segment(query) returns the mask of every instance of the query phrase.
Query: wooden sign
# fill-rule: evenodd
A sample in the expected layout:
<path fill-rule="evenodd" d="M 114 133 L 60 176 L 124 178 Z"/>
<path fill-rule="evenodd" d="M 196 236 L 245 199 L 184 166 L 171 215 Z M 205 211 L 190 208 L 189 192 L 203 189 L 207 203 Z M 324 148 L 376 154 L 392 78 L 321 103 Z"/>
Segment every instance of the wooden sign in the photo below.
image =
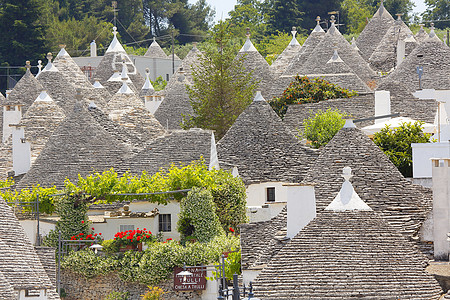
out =
<path fill-rule="evenodd" d="M 206 272 L 203 267 L 187 267 L 186 270 L 193 274 L 189 276 L 182 276 L 176 275 L 184 270 L 180 267 L 174 267 L 174 284 L 173 288 L 177 291 L 198 290 L 206 290 Z"/>

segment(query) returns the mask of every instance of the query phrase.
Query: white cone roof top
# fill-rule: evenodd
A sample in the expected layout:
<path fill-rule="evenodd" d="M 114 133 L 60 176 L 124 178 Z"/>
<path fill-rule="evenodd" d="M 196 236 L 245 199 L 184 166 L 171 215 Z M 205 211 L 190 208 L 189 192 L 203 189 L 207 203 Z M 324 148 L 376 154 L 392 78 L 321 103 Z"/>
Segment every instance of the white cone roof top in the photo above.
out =
<path fill-rule="evenodd" d="M 263 96 L 262 97 L 261 91 L 257 91 L 253 101 L 256 102 L 262 101 L 266 101 Z"/>
<path fill-rule="evenodd" d="M 47 55 L 48 63 L 42 71 L 43 72 L 59 72 L 59 71 L 52 63 L 52 57 L 53 59 L 52 53 L 49 52 Z"/>
<path fill-rule="evenodd" d="M 353 119 L 346 119 L 343 128 L 356 128 L 355 124 L 353 123 Z"/>
<path fill-rule="evenodd" d="M 296 38 L 296 32 L 297 34 L 296 27 L 292 27 L 292 29 L 291 33 L 293 36 L 292 40 L 290 41 L 289 46 L 296 46 L 300 45 L 300 44 Z"/>
<path fill-rule="evenodd" d="M 234 178 L 239 177 L 240 177 L 238 170 L 238 169 L 235 165 L 232 170 L 232 175 Z"/>
<path fill-rule="evenodd" d="M 328 63 L 332 63 L 343 62 L 343 61 L 340 57 L 338 53 L 337 49 L 334 49 L 334 52 L 332 57 L 331 58 L 327 63 L 328 65 Z"/>
<path fill-rule="evenodd" d="M 104 88 L 104 86 L 97 80 L 96 79 L 93 85 L 94 88 Z"/>
<path fill-rule="evenodd" d="M 70 56 L 66 50 L 65 49 L 65 45 L 61 47 L 61 49 L 58 54 L 57 57 L 64 57 L 62 56 L 70 57 Z"/>
<path fill-rule="evenodd" d="M 35 99 L 35 102 L 52 102 L 53 100 L 47 93 L 46 91 L 42 91 L 39 96 Z"/>
<path fill-rule="evenodd" d="M 356 41 L 354 37 L 352 37 L 351 44 L 352 48 L 358 51 L 359 49 L 357 46 Z"/>
<path fill-rule="evenodd" d="M 149 78 L 150 74 L 148 67 L 146 70 L 146 79 L 144 84 L 142 88 L 142 90 L 154 90 L 154 88 Z"/>
<path fill-rule="evenodd" d="M 417 42 L 413 35 L 412 35 L 410 32 L 404 40 L 406 42 Z"/>
<path fill-rule="evenodd" d="M 112 52 L 125 52 L 124 48 L 118 40 L 117 37 L 117 27 L 114 26 L 113 29 L 113 35 L 114 35 L 113 39 L 105 53 Z"/>
<path fill-rule="evenodd" d="M 317 23 L 317 24 L 313 30 L 313 32 L 325 32 L 321 26 L 320 25 L 320 21 L 321 19 L 319 15 L 316 19 Z"/>
<path fill-rule="evenodd" d="M 240 50 L 239 52 L 257 52 L 257 50 L 254 46 L 252 42 L 250 40 L 250 30 L 251 29 L 247 28 L 247 35 L 246 33 L 247 38 L 246 41 L 243 46 Z"/>
<path fill-rule="evenodd" d="M 110 82 L 123 82 L 122 77 L 120 72 L 116 70 L 107 81 Z M 130 78 L 128 76 L 126 82 L 130 83 L 132 82 Z"/>
<path fill-rule="evenodd" d="M 343 168 L 343 174 L 342 176 L 345 180 L 339 192 L 332 202 L 324 210 L 329 210 L 337 212 L 341 211 L 373 211 L 359 196 L 355 191 L 352 185 L 349 180 L 352 176 L 351 172 L 351 168 L 347 166 Z"/>
<path fill-rule="evenodd" d="M 117 93 L 120 94 L 134 94 L 133 90 L 128 86 L 126 81 L 124 81 L 122 86 Z"/>

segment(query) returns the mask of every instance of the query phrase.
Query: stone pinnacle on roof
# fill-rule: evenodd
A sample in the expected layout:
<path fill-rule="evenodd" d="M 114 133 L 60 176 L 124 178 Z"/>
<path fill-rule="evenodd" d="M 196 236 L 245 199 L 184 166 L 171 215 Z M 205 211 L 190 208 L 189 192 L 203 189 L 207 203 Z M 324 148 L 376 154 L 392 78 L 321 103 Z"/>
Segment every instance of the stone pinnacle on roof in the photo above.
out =
<path fill-rule="evenodd" d="M 246 36 L 247 37 L 246 41 L 243 46 L 240 50 L 239 52 L 257 52 L 257 50 L 254 46 L 252 42 L 250 40 L 250 28 L 247 27 L 247 31 Z"/>
<path fill-rule="evenodd" d="M 317 23 L 313 31 L 314 32 L 325 32 L 321 26 L 320 25 L 320 20 L 321 20 L 320 16 L 316 16 L 318 17 L 316 19 Z"/>
<path fill-rule="evenodd" d="M 129 80 L 127 68 L 125 60 L 123 60 L 122 65 L 121 79 L 127 81 Z"/>
<path fill-rule="evenodd" d="M 58 72 L 58 70 L 52 63 L 53 56 L 51 52 L 50 51 L 47 55 L 48 63 L 42 72 Z"/>
<path fill-rule="evenodd" d="M 296 32 L 296 27 L 292 27 L 292 29 L 291 33 L 293 37 L 292 38 L 291 43 L 290 41 L 289 45 L 292 46 L 300 45 L 297 39 L 296 40 L 296 36 L 297 30 Z"/>
<path fill-rule="evenodd" d="M 150 72 L 149 68 L 146 68 L 146 80 L 144 86 L 143 85 L 142 90 L 154 90 L 154 88 L 149 78 L 150 74 Z"/>
<path fill-rule="evenodd" d="M 435 29 L 434 24 L 434 23 L 429 24 L 431 25 L 430 30 L 429 37 L 432 38 L 436 36 L 434 29 Z"/>
<path fill-rule="evenodd" d="M 57 57 L 70 56 L 68 53 L 65 49 L 66 45 L 62 44 L 60 45 L 58 46 L 60 46 L 60 50 L 58 54 L 57 53 Z"/>
<path fill-rule="evenodd" d="M 357 210 L 363 210 L 370 211 L 372 210 L 359 196 L 355 191 L 352 185 L 349 180 L 353 176 L 351 173 L 351 168 L 347 166 L 343 168 L 343 172 L 342 176 L 345 180 L 339 192 L 332 202 L 324 210 L 340 211 Z"/>
<path fill-rule="evenodd" d="M 261 91 L 257 91 L 253 101 L 255 102 L 262 101 L 266 101 L 263 96 L 262 97 Z"/>
<path fill-rule="evenodd" d="M 120 42 L 118 41 L 117 36 L 117 27 L 114 26 L 113 29 L 113 35 L 114 35 L 113 39 L 108 48 L 106 51 L 106 53 L 111 52 L 126 52 Z"/>
<path fill-rule="evenodd" d="M 38 60 L 38 67 L 37 65 L 38 69 L 38 72 L 36 76 L 36 77 L 41 73 L 43 65 L 42 67 L 42 60 Z"/>
<path fill-rule="evenodd" d="M 27 70 L 26 72 L 28 73 L 29 71 L 30 73 L 31 65 L 30 61 L 26 61 L 26 65 L 25 66 Z"/>

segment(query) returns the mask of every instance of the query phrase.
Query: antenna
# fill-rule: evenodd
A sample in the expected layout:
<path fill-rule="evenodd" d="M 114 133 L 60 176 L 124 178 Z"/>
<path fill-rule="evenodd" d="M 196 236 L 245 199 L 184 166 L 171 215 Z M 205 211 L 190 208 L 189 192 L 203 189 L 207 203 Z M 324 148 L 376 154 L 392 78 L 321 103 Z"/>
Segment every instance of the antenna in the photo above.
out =
<path fill-rule="evenodd" d="M 114 16 L 113 23 L 114 21 L 114 26 L 116 26 L 116 12 L 118 12 L 117 5 L 117 1 L 112 1 L 112 5 Z"/>

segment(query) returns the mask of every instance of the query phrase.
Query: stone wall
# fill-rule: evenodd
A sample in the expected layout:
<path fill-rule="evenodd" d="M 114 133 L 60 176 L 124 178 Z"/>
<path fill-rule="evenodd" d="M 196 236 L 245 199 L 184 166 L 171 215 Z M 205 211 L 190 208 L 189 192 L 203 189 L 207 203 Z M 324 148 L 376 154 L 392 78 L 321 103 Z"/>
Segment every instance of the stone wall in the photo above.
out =
<path fill-rule="evenodd" d="M 107 295 L 114 291 L 121 292 L 129 292 L 129 300 L 137 300 L 142 298 L 141 296 L 148 290 L 148 286 L 136 283 L 125 282 L 120 279 L 117 273 L 113 273 L 103 276 L 98 276 L 94 278 L 88 279 L 84 277 L 66 270 L 61 270 L 61 286 L 65 291 L 67 296 L 66 296 L 65 300 L 105 300 Z M 162 299 L 173 300 L 201 300 L 201 291 L 177 292 L 173 290 L 173 279 L 169 279 L 157 285 L 166 292 L 165 293 Z"/>

